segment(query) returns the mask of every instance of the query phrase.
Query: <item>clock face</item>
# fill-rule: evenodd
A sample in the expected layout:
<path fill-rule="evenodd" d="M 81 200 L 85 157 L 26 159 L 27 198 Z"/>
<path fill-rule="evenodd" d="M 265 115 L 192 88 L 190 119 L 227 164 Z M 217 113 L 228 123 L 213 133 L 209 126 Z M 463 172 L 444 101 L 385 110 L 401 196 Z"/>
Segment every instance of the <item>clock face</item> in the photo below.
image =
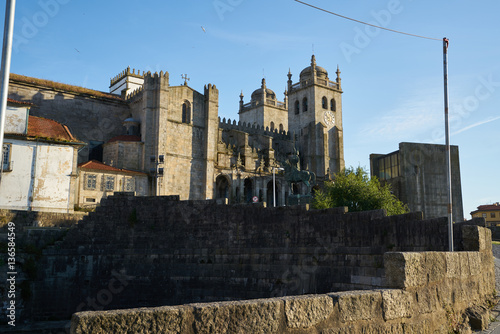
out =
<path fill-rule="evenodd" d="M 335 119 L 334 114 L 330 111 L 325 111 L 324 116 L 324 120 L 326 124 L 326 125 L 331 126 L 335 124 Z"/>

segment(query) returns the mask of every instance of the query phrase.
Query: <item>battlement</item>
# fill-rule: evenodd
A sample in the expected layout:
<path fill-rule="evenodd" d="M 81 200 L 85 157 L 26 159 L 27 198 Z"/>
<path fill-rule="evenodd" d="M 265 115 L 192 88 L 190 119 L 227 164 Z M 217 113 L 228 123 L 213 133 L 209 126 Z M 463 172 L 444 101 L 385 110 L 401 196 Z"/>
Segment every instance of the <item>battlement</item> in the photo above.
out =
<path fill-rule="evenodd" d="M 144 74 L 144 86 L 143 84 L 144 89 L 155 89 L 160 85 L 166 87 L 170 86 L 169 85 L 169 73 L 166 71 L 154 72 L 148 71 L 148 72 Z"/>
<path fill-rule="evenodd" d="M 141 71 L 139 70 L 138 69 L 136 74 L 135 72 L 136 70 L 134 69 L 131 70 L 130 67 L 128 67 L 123 71 L 121 72 L 113 78 L 110 79 L 110 87 L 118 83 L 119 81 L 128 76 L 130 76 L 138 78 L 143 78 L 146 72 L 144 70 L 141 75 Z"/>
<path fill-rule="evenodd" d="M 252 125 L 248 123 L 239 121 L 237 123 L 236 120 L 231 121 L 231 119 L 226 120 L 226 118 L 221 119 L 219 116 L 219 128 L 226 130 L 235 130 L 244 132 L 248 133 L 252 135 L 264 135 L 273 137 L 274 139 L 291 140 L 293 135 L 288 131 L 280 131 L 276 129 L 272 131 L 267 127 L 263 127 L 259 125 Z"/>
<path fill-rule="evenodd" d="M 204 86 L 204 93 L 205 95 L 209 94 L 213 96 L 214 97 L 218 97 L 219 92 L 217 88 L 216 89 L 216 85 L 212 84 L 208 83 L 210 84 Z"/>
<path fill-rule="evenodd" d="M 139 96 L 142 96 L 143 88 L 144 87 L 139 87 L 128 94 L 126 95 L 125 100 L 128 102 L 133 102 L 139 98 Z"/>

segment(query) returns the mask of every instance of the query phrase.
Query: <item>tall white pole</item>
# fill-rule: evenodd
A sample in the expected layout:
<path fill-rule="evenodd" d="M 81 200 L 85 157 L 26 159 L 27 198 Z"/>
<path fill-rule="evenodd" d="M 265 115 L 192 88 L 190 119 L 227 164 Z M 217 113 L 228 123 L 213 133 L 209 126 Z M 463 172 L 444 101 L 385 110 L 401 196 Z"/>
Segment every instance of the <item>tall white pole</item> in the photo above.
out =
<path fill-rule="evenodd" d="M 5 124 L 5 118 L 7 103 L 10 68 L 14 25 L 15 5 L 15 0 L 7 0 L 6 4 L 6 8 L 3 43 L 1 65 L 0 108 L 0 157 L 1 161 L 0 166 L 0 182 L 3 170 L 3 143 Z"/>
<path fill-rule="evenodd" d="M 447 207 L 448 219 L 449 252 L 453 252 L 454 248 L 453 241 L 453 226 L 452 203 L 452 198 L 451 165 L 450 135 L 449 126 L 449 114 L 448 91 L 448 52 L 447 52 L 449 41 L 447 38 L 443 38 L 443 58 L 444 80 L 444 96 L 445 118 L 446 163 L 447 171 L 447 183 L 448 203 Z"/>

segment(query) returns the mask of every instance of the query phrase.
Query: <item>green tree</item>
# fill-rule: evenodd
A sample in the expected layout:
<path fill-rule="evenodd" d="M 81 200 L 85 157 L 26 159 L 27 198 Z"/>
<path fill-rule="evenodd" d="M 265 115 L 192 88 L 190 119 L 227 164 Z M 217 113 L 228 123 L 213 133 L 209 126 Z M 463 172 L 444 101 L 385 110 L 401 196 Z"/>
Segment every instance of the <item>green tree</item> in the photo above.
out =
<path fill-rule="evenodd" d="M 351 167 L 335 174 L 333 182 L 325 182 L 324 187 L 316 192 L 312 204 L 314 208 L 319 209 L 347 206 L 350 212 L 380 209 L 385 209 L 388 215 L 404 214 L 408 212 L 407 206 L 397 199 L 391 192 L 389 184 L 382 185 L 376 177 L 370 178 L 365 170 L 361 167 L 355 168 Z"/>

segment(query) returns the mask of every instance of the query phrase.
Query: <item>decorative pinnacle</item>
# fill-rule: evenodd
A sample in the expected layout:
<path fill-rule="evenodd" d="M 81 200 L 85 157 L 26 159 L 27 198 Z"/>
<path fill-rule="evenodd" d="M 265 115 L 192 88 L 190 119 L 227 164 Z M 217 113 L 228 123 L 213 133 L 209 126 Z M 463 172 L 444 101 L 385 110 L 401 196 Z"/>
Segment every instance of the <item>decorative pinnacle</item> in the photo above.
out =
<path fill-rule="evenodd" d="M 239 96 L 241 101 L 243 101 L 244 96 L 242 90 Z"/>
<path fill-rule="evenodd" d="M 288 75 L 288 80 L 291 81 L 292 74 L 290 69 L 289 67 L 289 71 L 287 77 Z"/>
<path fill-rule="evenodd" d="M 264 77 L 262 80 L 262 83 L 261 88 L 266 89 L 266 81 Z"/>
<path fill-rule="evenodd" d="M 315 67 L 316 65 L 316 61 L 314 53 L 311 58 L 311 66 Z"/>

